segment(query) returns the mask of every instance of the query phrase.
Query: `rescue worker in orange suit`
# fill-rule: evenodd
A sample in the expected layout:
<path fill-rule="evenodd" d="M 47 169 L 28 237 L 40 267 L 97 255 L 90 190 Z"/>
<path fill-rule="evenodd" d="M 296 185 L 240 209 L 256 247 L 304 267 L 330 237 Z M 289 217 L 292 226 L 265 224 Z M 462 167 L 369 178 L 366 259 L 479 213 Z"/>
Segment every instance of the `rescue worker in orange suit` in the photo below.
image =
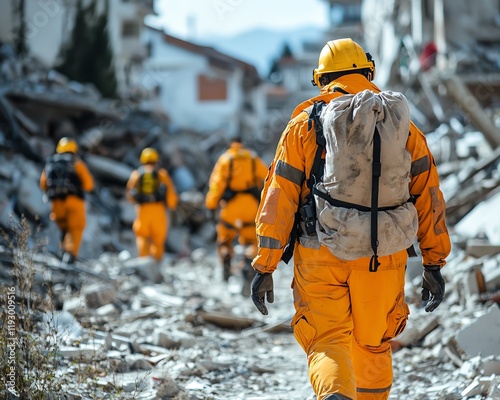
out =
<path fill-rule="evenodd" d="M 295 311 L 292 323 L 295 338 L 307 354 L 309 378 L 318 400 L 351 399 L 365 400 L 388 399 L 393 377 L 390 340 L 405 328 L 409 312 L 404 296 L 405 272 L 408 254 L 406 248 L 394 254 L 380 256 L 378 269 L 374 272 L 369 271 L 370 257 L 347 260 L 339 259 L 325 245 L 313 245 L 305 239 L 304 233 L 299 231 L 297 241 L 290 241 L 294 249 L 294 277 L 292 281 Z M 318 67 L 313 73 L 313 83 L 321 89 L 319 95 L 297 106 L 281 137 L 262 192 L 262 200 L 256 217 L 258 241 L 258 252 L 252 264 L 257 273 L 252 282 L 252 300 L 262 314 L 268 315 L 266 302 L 274 302 L 273 280 L 272 275 L 286 250 L 290 235 L 295 228 L 294 217 L 304 204 L 310 191 L 308 181 L 318 147 L 314 123 L 310 126 L 309 113 L 314 103 L 322 100 L 327 103 L 347 93 L 356 94 L 367 89 L 375 93 L 382 92 L 372 81 L 375 75 L 375 63 L 362 47 L 351 39 L 341 39 L 328 42 L 320 52 Z M 434 160 L 422 132 L 411 122 L 408 115 L 409 134 L 405 147 L 411 157 L 407 162 L 412 167 L 407 179 L 409 193 L 415 197 L 415 230 L 421 252 L 423 265 L 422 295 L 428 313 L 434 311 L 444 298 L 445 283 L 440 271 L 450 251 L 450 241 L 445 219 L 445 205 Z"/>
<path fill-rule="evenodd" d="M 50 217 L 57 225 L 61 233 L 61 241 L 60 245 L 63 252 L 62 261 L 69 264 L 74 263 L 78 255 L 86 223 L 84 192 L 92 192 L 94 188 L 94 180 L 85 163 L 77 156 L 78 146 L 76 141 L 70 138 L 62 137 L 56 146 L 56 153 L 48 158 L 40 178 L 40 187 L 45 192 L 51 203 L 51 212 Z"/>
<path fill-rule="evenodd" d="M 140 158 L 141 166 L 132 172 L 126 186 L 126 195 L 129 201 L 136 204 L 136 218 L 133 224 L 133 230 L 136 236 L 136 243 L 139 257 L 150 256 L 159 261 L 163 259 L 165 241 L 168 233 L 168 221 L 167 210 L 174 210 L 178 203 L 178 196 L 170 176 L 166 170 L 158 166 L 159 154 L 154 148 L 145 148 L 141 153 Z"/>
<path fill-rule="evenodd" d="M 213 212 L 220 206 L 220 213 L 217 225 L 217 251 L 223 267 L 223 280 L 228 281 L 231 274 L 231 262 L 234 250 L 233 246 L 237 236 L 240 244 L 245 247 L 244 253 L 245 263 L 242 271 L 243 277 L 242 295 L 250 295 L 250 283 L 253 276 L 253 271 L 251 267 L 251 261 L 256 253 L 255 217 L 260 199 L 260 194 L 267 171 L 267 167 L 259 157 L 243 145 L 240 137 L 233 137 L 230 146 L 218 159 L 211 174 L 209 181 L 209 187 L 205 202 L 206 208 Z"/>

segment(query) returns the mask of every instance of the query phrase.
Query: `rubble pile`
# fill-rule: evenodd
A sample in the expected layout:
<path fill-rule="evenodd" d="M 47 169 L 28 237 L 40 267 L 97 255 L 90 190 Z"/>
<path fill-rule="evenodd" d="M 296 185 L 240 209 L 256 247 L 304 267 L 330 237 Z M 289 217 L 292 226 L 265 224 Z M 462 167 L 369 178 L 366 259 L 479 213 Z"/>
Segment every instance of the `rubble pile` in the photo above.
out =
<path fill-rule="evenodd" d="M 189 258 L 178 259 L 170 253 L 160 267 L 162 282 L 156 284 L 156 262 L 148 257 L 134 258 L 126 251 L 105 253 L 90 262 L 79 262 L 77 271 L 63 270 L 54 255 L 37 253 L 30 257 L 36 270 L 34 287 L 52 287 L 54 310 L 44 310 L 43 320 L 47 337 L 58 331 L 57 371 L 68 398 L 81 399 L 115 397 L 123 399 L 239 399 L 243 400 L 278 399 L 315 400 L 308 379 L 305 355 L 294 339 L 290 324 L 294 312 L 291 289 L 292 267 L 282 263 L 276 272 L 275 302 L 269 306 L 270 314 L 265 317 L 258 312 L 250 300 L 240 294 L 242 264 L 235 261 L 229 283 L 225 283 L 214 250 L 197 249 Z M 433 314 L 426 313 L 420 298 L 422 268 L 418 260 L 408 263 L 406 297 L 411 313 L 406 330 L 392 341 L 394 365 L 394 382 L 390 399 L 500 399 L 500 267 L 500 255 L 486 252 L 487 247 L 477 241 L 464 247 L 456 246 L 443 273 L 447 286 L 446 299 Z M 95 375 L 91 383 L 81 378 L 82 371 L 92 370 Z M 4 272 L 15 267 L 2 263 Z"/>
<path fill-rule="evenodd" d="M 212 166 L 225 145 L 223 133 L 216 133 L 210 138 L 193 131 L 172 131 L 167 115 L 140 110 L 141 98 L 115 100 L 103 98 L 92 85 L 72 81 L 53 70 L 48 70 L 33 59 L 17 59 L 9 43 L 0 46 L 0 160 L 0 227 L 8 232 L 21 216 L 27 217 L 31 224 L 50 238 L 54 237 L 49 221 L 49 205 L 39 189 L 39 178 L 47 157 L 52 154 L 59 139 L 64 136 L 76 137 L 79 145 L 79 154 L 87 164 L 96 181 L 96 191 L 88 196 L 88 222 L 81 254 L 85 258 L 95 258 L 107 250 L 132 249 L 131 225 L 135 215 L 134 206 L 125 200 L 125 185 L 133 169 L 139 167 L 139 155 L 143 148 L 154 145 L 159 151 L 162 164 L 170 173 L 180 197 L 179 210 L 172 217 L 172 227 L 175 233 L 167 245 L 169 251 L 183 255 L 188 254 L 190 250 L 213 239 L 213 230 L 204 226 L 206 222 L 203 206 L 203 195 Z M 57 243 L 49 242 L 48 247 L 51 252 L 57 251 Z"/>

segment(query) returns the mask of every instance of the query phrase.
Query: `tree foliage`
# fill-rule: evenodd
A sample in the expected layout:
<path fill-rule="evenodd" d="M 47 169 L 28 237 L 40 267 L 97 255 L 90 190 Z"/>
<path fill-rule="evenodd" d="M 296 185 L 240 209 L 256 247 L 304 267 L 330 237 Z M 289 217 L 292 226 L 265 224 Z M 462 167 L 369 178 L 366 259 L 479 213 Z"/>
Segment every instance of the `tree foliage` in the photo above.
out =
<path fill-rule="evenodd" d="M 268 76 L 271 81 L 276 84 L 281 84 L 283 79 L 280 64 L 281 61 L 287 58 L 293 58 L 293 53 L 289 44 L 285 42 L 283 45 L 280 56 L 272 61 Z"/>
<path fill-rule="evenodd" d="M 69 41 L 63 48 L 61 54 L 62 61 L 57 70 L 69 78 L 76 81 L 94 84 L 104 97 L 117 98 L 117 84 L 108 31 L 108 0 L 103 13 L 97 13 L 96 0 L 94 0 L 86 7 L 82 5 L 82 0 L 78 0 L 76 10 L 74 26 Z"/>
<path fill-rule="evenodd" d="M 13 45 L 17 54 L 22 55 L 27 55 L 27 47 L 25 38 L 26 34 L 25 6 L 25 0 L 19 0 L 16 6 L 17 22 L 17 26 L 14 35 L 13 41 Z"/>

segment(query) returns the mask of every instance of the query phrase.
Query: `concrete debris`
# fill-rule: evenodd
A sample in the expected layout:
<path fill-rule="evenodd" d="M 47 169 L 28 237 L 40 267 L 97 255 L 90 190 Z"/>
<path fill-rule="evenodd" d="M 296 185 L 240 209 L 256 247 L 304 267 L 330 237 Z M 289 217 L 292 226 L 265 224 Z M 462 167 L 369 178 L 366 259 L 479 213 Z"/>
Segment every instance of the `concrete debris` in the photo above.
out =
<path fill-rule="evenodd" d="M 256 321 L 252 319 L 248 318 L 239 317 L 223 313 L 217 312 L 213 312 L 197 311 L 195 318 L 201 318 L 204 322 L 213 324 L 220 327 L 228 329 L 233 329 L 240 330 L 251 327 Z"/>
<path fill-rule="evenodd" d="M 207 132 L 182 131 L 169 125 L 169 120 L 155 113 L 140 110 L 140 104 L 125 104 L 126 112 L 115 101 L 103 98 L 92 86 L 70 81 L 60 74 L 28 59 L 17 59 L 11 51 L 1 53 L 8 58 L 0 57 L 0 67 L 15 65 L 10 79 L 0 75 L 0 189 L 0 226 L 12 235 L 12 220 L 23 216 L 27 217 L 33 230 L 39 230 L 41 235 L 50 237 L 49 205 L 40 192 L 38 181 L 46 158 L 53 153 L 58 140 L 64 136 L 71 136 L 77 139 L 80 154 L 87 164 L 96 181 L 96 191 L 88 196 L 87 226 L 80 254 L 84 258 L 96 258 L 105 251 L 133 248 L 134 237 L 122 232 L 130 232 L 135 215 L 135 207 L 125 199 L 125 184 L 132 170 L 139 166 L 139 154 L 144 147 L 155 146 L 160 152 L 160 161 L 169 172 L 181 197 L 177 214 L 172 216 L 170 229 L 173 233 L 165 245 L 168 251 L 182 257 L 188 257 L 191 249 L 211 244 L 212 236 L 205 227 L 201 234 L 196 233 L 206 221 L 203 201 L 210 171 L 220 152 L 226 145 L 223 140 L 209 147 L 201 146 Z M 58 248 L 57 240 L 48 242 L 48 251 L 56 252 Z M 99 240 L 89 244 L 95 237 L 93 228 L 99 232 Z M 161 282 L 161 276 L 151 276 L 153 282 Z M 11 45 L 0 43 L 1 50 Z"/>
<path fill-rule="evenodd" d="M 111 285 L 93 284 L 83 288 L 82 293 L 85 300 L 87 307 L 95 309 L 99 308 L 103 306 L 108 305 L 113 302 L 116 298 L 116 289 Z"/>
<path fill-rule="evenodd" d="M 500 308 L 496 305 L 492 305 L 486 314 L 479 317 L 459 331 L 456 335 L 456 340 L 467 356 L 472 357 L 480 354 L 483 356 L 495 355 L 500 357 Z"/>
<path fill-rule="evenodd" d="M 439 324 L 437 316 L 433 316 L 426 318 L 417 316 L 417 319 L 413 318 L 410 326 L 407 326 L 403 332 L 395 338 L 393 340 L 393 345 L 400 347 L 404 347 L 416 344 L 425 337 L 431 332 L 438 327 Z"/>

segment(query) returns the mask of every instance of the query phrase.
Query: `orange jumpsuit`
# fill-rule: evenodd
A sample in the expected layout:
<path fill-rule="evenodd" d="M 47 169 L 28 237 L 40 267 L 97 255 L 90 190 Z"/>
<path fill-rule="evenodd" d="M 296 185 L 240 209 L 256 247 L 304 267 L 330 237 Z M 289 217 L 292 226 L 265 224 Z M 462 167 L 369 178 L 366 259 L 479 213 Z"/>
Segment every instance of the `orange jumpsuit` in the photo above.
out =
<path fill-rule="evenodd" d="M 133 230 L 136 236 L 136 243 L 139 256 L 151 256 L 160 262 L 164 253 L 164 246 L 168 231 L 168 227 L 167 208 L 173 210 L 177 207 L 178 201 L 178 196 L 172 181 L 168 173 L 165 169 L 161 168 L 158 171 L 158 180 L 166 186 L 166 196 L 165 201 L 160 201 L 138 204 L 136 206 L 136 218 L 133 224 Z M 127 197 L 130 202 L 137 203 L 132 194 L 133 189 L 137 186 L 140 175 L 139 171 L 135 169 L 130 176 L 126 186 Z M 143 166 L 146 171 L 150 171 L 156 168 L 152 165 L 148 164 Z"/>
<path fill-rule="evenodd" d="M 57 225 L 61 233 L 61 249 L 77 258 L 86 223 L 85 206 L 85 200 L 77 195 L 69 195 L 64 199 L 58 198 L 51 200 L 51 212 L 50 217 Z M 85 192 L 91 192 L 94 188 L 94 182 L 93 178 L 84 162 L 77 158 L 75 162 L 75 171 L 80 181 L 81 189 Z M 47 182 L 46 169 L 43 169 L 40 179 L 40 186 L 43 191 L 47 191 Z"/>
<path fill-rule="evenodd" d="M 232 143 L 229 149 L 218 158 L 209 180 L 209 190 L 206 197 L 206 209 L 213 210 L 220 206 L 220 220 L 217 226 L 217 239 L 219 253 L 222 257 L 226 254 L 233 255 L 233 243 L 237 236 L 240 244 L 253 247 L 248 258 L 253 258 L 256 253 L 256 245 L 255 218 L 258 207 L 258 201 L 253 195 L 242 191 L 256 186 L 260 190 L 267 173 L 267 167 L 263 161 L 240 143 Z M 227 187 L 238 193 L 229 201 L 221 200 Z"/>
<path fill-rule="evenodd" d="M 404 287 L 407 252 L 403 251 L 392 255 L 379 257 L 380 266 L 377 272 L 369 272 L 369 257 L 345 262 L 336 257 L 324 246 L 311 246 L 303 236 L 295 245 L 293 291 L 296 312 L 292 322 L 296 339 L 307 354 L 309 377 L 313 388 L 319 400 L 335 392 L 351 399 L 388 399 L 392 381 L 392 356 L 389 341 L 405 328 L 409 310 L 404 300 Z M 317 146 L 314 128 L 308 130 L 308 113 L 303 111 L 317 100 L 328 101 L 343 94 L 332 91 L 336 85 L 353 94 L 366 89 L 380 92 L 379 88 L 358 73 L 343 76 L 321 89 L 320 95 L 301 104 L 296 108 L 279 142 L 262 194 L 262 199 L 257 216 L 258 253 L 253 262 L 254 269 L 263 273 L 272 273 L 277 267 L 294 223 L 294 215 L 309 193 L 306 181 L 310 174 Z M 415 204 L 418 214 L 419 226 L 417 236 L 424 264 L 444 266 L 451 247 L 445 220 L 445 205 L 434 160 L 422 132 L 411 122 L 407 149 L 412 156 L 410 194 L 419 196 Z"/>

